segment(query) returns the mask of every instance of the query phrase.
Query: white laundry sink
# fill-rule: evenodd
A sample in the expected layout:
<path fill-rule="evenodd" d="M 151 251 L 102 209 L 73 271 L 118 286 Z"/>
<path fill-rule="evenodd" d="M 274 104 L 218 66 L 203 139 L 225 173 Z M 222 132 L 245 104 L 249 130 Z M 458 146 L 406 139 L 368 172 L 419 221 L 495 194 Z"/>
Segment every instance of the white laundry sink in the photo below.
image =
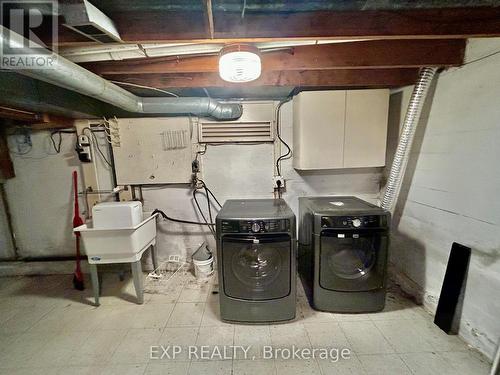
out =
<path fill-rule="evenodd" d="M 147 218 L 135 226 L 127 228 L 103 229 L 92 228 L 92 221 L 79 227 L 73 229 L 74 232 L 80 232 L 82 241 L 84 246 L 84 250 L 90 264 L 121 263 L 134 262 L 140 260 L 143 252 L 156 243 L 156 215 Z"/>

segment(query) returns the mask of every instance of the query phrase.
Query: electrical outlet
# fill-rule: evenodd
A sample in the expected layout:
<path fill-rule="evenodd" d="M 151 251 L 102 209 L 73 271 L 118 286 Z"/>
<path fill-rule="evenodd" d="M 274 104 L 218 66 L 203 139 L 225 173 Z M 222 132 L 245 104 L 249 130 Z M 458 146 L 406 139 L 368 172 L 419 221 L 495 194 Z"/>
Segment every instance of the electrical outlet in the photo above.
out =
<path fill-rule="evenodd" d="M 178 262 L 176 263 L 180 262 L 180 255 L 170 255 L 168 259 L 169 262 Z"/>
<path fill-rule="evenodd" d="M 285 188 L 285 179 L 281 176 L 274 176 L 273 179 L 273 185 L 274 189 L 279 189 L 284 190 Z"/>

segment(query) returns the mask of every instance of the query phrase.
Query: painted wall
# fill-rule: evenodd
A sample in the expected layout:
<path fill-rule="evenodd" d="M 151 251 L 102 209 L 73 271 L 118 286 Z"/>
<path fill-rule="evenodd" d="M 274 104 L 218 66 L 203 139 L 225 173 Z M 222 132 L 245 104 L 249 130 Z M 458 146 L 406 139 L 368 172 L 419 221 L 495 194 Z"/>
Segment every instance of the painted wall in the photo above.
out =
<path fill-rule="evenodd" d="M 80 165 L 73 150 L 75 139 L 73 135 L 63 135 L 62 152 L 54 156 L 48 132 L 38 132 L 32 134 L 33 150 L 25 156 L 13 155 L 17 177 L 6 183 L 7 196 L 12 213 L 13 225 L 21 257 L 31 257 L 73 255 L 74 243 L 71 230 L 72 207 L 71 190 L 71 172 Z M 266 144 L 209 146 L 205 155 L 201 156 L 204 180 L 222 203 L 229 198 L 272 198 L 274 161 L 273 144 Z M 282 173 L 286 179 L 287 189 L 283 196 L 296 212 L 298 205 L 297 197 L 305 195 L 344 194 L 354 194 L 373 201 L 377 200 L 380 190 L 381 168 L 297 173 L 292 167 L 291 159 L 282 162 Z M 213 240 L 207 229 L 203 230 L 198 226 L 179 224 L 163 220 L 159 225 L 158 250 L 161 259 L 167 259 L 168 255 L 177 254 L 187 257 L 205 240 L 213 246 Z M 202 221 L 195 209 L 191 188 L 182 185 L 144 188 L 145 210 L 151 211 L 159 207 L 173 217 Z M 282 110 L 282 137 L 292 145 L 292 103 L 286 103 Z M 98 159 L 101 188 L 106 190 L 110 182 L 110 176 L 103 163 Z M 200 194 L 200 202 L 205 209 L 205 199 Z M 15 139 L 11 137 L 11 149 L 15 149 Z"/>
<path fill-rule="evenodd" d="M 257 145 L 228 145 L 208 146 L 206 153 L 201 158 L 204 181 L 221 202 L 231 198 L 273 198 L 273 175 L 274 165 L 272 144 L 259 144 Z M 282 162 L 282 174 L 286 180 L 286 192 L 282 195 L 297 215 L 299 196 L 314 195 L 356 195 L 376 203 L 379 195 L 382 172 L 381 168 L 297 172 L 292 168 L 292 160 L 288 159 Z M 159 227 L 158 246 L 160 257 L 165 258 L 171 254 L 189 255 L 205 240 L 213 246 L 213 239 L 207 230 L 202 236 L 199 229 L 194 226 L 163 221 Z M 145 209 L 150 210 L 157 208 L 165 210 L 170 216 L 192 220 L 203 220 L 196 213 L 191 197 L 191 189 L 177 186 L 162 189 L 154 188 L 144 189 Z M 292 145 L 292 102 L 283 105 L 281 115 L 282 127 L 281 136 L 288 144 Z M 200 201 L 205 208 L 205 202 L 201 196 Z"/>
<path fill-rule="evenodd" d="M 415 292 L 422 295 L 425 306 L 432 311 L 436 308 L 452 242 L 458 242 L 473 248 L 462 312 L 460 335 L 491 358 L 500 337 L 500 327 L 498 316 L 500 301 L 498 294 L 500 287 L 500 186 L 500 170 L 497 165 L 500 158 L 500 53 L 485 58 L 494 52 L 500 52 L 500 44 L 498 40 L 471 41 L 467 51 L 467 65 L 441 73 L 430 93 L 417 133 L 398 204 L 395 211 L 391 259 L 397 272 L 410 280 Z M 409 87 L 391 96 L 389 144 L 393 152 L 397 135 L 412 88 Z"/>
<path fill-rule="evenodd" d="M 69 256 L 74 254 L 74 238 L 72 232 L 73 204 L 72 173 L 76 169 L 81 177 L 80 163 L 74 150 L 76 138 L 75 134 L 62 134 L 61 152 L 57 155 L 50 141 L 50 132 L 42 131 L 31 133 L 32 148 L 17 144 L 24 142 L 23 138 L 13 135 L 8 138 L 10 148 L 16 174 L 15 178 L 6 181 L 4 185 L 11 214 L 13 229 L 19 256 L 23 258 L 32 258 L 60 256 Z M 110 186 L 109 174 L 99 159 L 100 175 L 104 186 Z M 82 199 L 80 197 L 80 207 L 83 215 L 86 210 Z M 55 136 L 56 144 L 59 139 Z M 83 190 L 80 185 L 79 191 Z M 102 144 L 103 139 L 99 137 Z"/>

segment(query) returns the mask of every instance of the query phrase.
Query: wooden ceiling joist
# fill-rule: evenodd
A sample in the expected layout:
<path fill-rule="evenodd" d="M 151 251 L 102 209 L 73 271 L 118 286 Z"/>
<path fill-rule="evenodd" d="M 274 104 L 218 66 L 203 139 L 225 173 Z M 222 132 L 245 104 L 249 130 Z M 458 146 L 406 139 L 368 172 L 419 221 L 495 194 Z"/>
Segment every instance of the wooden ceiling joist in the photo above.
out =
<path fill-rule="evenodd" d="M 181 11 L 174 12 L 155 11 L 111 12 L 107 14 L 116 24 L 122 38 L 126 42 L 138 43 L 157 42 L 183 42 L 187 41 L 206 42 L 249 42 L 287 38 L 324 39 L 390 38 L 399 39 L 425 39 L 438 38 L 443 39 L 491 36 L 500 36 L 500 7 L 482 7 L 460 8 L 341 11 L 321 11 L 280 13 L 272 12 L 256 12 L 246 11 L 244 19 L 239 12 L 228 12 L 214 9 L 212 21 L 215 25 L 213 31 L 207 26 L 207 10 L 201 13 Z M 62 45 L 82 44 L 82 37 L 68 29 L 60 28 L 59 41 Z"/>
<path fill-rule="evenodd" d="M 53 114 L 32 112 L 10 107 L 0 106 L 0 118 L 13 120 L 21 124 L 29 125 L 35 130 L 51 129 L 72 127 L 74 120 L 70 118 Z"/>
<path fill-rule="evenodd" d="M 260 78 L 254 81 L 242 84 L 229 83 L 222 80 L 217 73 L 200 73 L 171 75 L 167 74 L 156 74 L 112 76 L 118 81 L 160 88 L 170 88 L 225 87 L 229 88 L 238 87 L 279 86 L 322 87 L 361 87 L 378 88 L 403 86 L 413 84 L 418 76 L 419 69 L 411 68 L 404 69 L 357 69 L 290 71 L 279 71 L 263 72 Z"/>
<path fill-rule="evenodd" d="M 238 14 L 214 13 L 217 24 L 215 38 L 258 37 L 325 37 L 348 38 L 382 37 L 405 38 L 462 38 L 467 37 L 500 35 L 500 7 L 476 7 L 474 8 L 453 8 L 398 10 L 385 11 L 377 10 L 300 12 L 275 16 L 259 13 L 247 13 L 243 21 Z"/>
<path fill-rule="evenodd" d="M 416 40 L 411 42 L 400 40 L 385 40 L 327 44 L 303 46 L 277 51 L 262 54 L 262 71 L 277 71 L 347 69 L 362 69 L 414 68 L 425 66 L 456 66 L 462 64 L 465 47 L 465 40 Z M 88 69 L 98 74 L 107 76 L 116 75 L 152 74 L 209 73 L 218 71 L 218 56 L 200 56 L 180 59 L 169 57 L 120 61 L 111 61 L 82 64 Z"/>

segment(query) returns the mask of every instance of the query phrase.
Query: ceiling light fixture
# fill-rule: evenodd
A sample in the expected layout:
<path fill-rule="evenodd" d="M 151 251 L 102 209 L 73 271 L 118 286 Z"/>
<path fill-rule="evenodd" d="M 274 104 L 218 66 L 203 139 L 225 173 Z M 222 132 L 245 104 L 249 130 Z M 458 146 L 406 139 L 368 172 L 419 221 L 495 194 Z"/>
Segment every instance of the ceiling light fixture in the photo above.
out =
<path fill-rule="evenodd" d="M 251 45 L 243 44 L 231 44 L 222 48 L 219 55 L 219 74 L 222 79 L 229 82 L 239 83 L 253 81 L 260 77 L 261 73 L 261 62 L 259 50 L 258 48 Z"/>

